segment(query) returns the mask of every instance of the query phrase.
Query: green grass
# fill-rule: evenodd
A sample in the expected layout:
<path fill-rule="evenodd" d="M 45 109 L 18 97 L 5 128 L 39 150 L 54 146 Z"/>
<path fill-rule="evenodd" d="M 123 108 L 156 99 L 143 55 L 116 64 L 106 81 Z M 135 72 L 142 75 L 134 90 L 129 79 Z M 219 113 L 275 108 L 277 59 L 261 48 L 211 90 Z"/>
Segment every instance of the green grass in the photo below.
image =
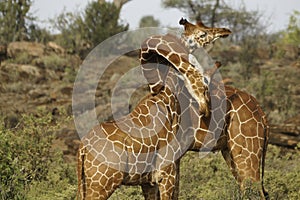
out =
<path fill-rule="evenodd" d="M 200 158 L 198 153 L 192 152 L 188 152 L 183 158 L 181 162 L 181 169 L 180 174 L 181 178 L 180 183 L 180 190 L 179 199 L 183 200 L 188 199 L 218 200 L 231 199 L 235 200 L 252 199 L 259 199 L 259 195 L 252 190 L 248 189 L 245 196 L 242 196 L 234 179 L 221 154 L 221 153 L 210 154 L 204 158 Z M 300 194 L 299 190 L 300 184 L 300 167 L 299 163 L 300 159 L 300 154 L 299 150 L 294 150 L 277 147 L 278 146 L 269 145 L 266 161 L 264 185 L 269 194 L 271 199 L 278 200 L 296 200 L 300 199 Z M 123 186 L 112 195 L 111 199 L 141 199 L 141 189 L 138 187 Z"/>

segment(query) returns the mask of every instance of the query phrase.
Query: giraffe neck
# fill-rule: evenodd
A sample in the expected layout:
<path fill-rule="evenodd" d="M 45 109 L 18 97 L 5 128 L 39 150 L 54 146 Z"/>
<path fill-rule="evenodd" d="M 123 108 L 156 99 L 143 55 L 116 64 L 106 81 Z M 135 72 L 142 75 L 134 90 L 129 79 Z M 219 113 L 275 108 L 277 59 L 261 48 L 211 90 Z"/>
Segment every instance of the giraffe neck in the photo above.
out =
<path fill-rule="evenodd" d="M 168 34 L 163 36 L 152 36 L 142 44 L 141 51 L 141 62 L 142 66 L 151 63 L 169 63 L 171 67 L 180 73 L 179 77 L 184 81 L 185 86 L 191 94 L 198 104 L 201 112 L 207 116 L 209 113 L 207 91 L 208 87 L 204 80 L 203 74 L 196 68 L 190 64 L 188 56 L 189 56 L 189 52 L 187 48 L 182 43 L 180 39 L 173 35 Z M 162 78 L 159 76 L 161 83 L 165 83 L 164 78 L 165 76 Z M 167 74 L 168 70 L 166 70 L 165 74 Z M 146 72 L 143 74 L 147 76 Z M 144 67 L 147 68 L 147 66 Z"/>

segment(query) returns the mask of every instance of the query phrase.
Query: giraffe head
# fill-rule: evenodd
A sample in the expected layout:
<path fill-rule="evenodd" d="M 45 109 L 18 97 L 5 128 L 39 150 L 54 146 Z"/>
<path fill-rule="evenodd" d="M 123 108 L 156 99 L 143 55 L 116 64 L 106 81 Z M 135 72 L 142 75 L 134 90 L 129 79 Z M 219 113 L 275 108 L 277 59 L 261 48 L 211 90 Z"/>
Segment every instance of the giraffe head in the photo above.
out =
<path fill-rule="evenodd" d="M 229 29 L 225 28 L 220 28 L 208 27 L 204 25 L 201 21 L 198 21 L 196 25 L 192 24 L 185 19 L 181 18 L 179 22 L 180 25 L 183 25 L 185 30 L 182 36 L 183 41 L 188 48 L 189 48 L 190 52 L 192 52 L 196 49 L 202 47 L 206 47 L 207 45 L 212 43 L 219 38 L 223 37 L 227 37 L 231 32 Z"/>

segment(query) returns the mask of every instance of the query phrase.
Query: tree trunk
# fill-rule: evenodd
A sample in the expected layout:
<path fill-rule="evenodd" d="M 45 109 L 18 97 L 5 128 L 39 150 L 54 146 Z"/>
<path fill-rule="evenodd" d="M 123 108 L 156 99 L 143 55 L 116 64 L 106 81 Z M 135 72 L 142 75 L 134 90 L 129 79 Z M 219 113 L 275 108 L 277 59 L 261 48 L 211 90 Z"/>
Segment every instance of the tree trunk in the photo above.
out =
<path fill-rule="evenodd" d="M 221 0 L 216 0 L 216 2 L 213 8 L 212 13 L 211 23 L 211 27 L 214 27 L 214 25 L 216 21 L 216 13 L 217 15 L 216 11 L 219 7 L 220 3 L 219 5 L 220 1 Z"/>
<path fill-rule="evenodd" d="M 297 147 L 298 144 L 300 144 L 300 128 L 299 124 L 283 124 L 279 125 L 275 125 L 271 126 L 270 131 L 270 139 L 269 143 L 272 144 L 286 147 L 293 148 Z"/>

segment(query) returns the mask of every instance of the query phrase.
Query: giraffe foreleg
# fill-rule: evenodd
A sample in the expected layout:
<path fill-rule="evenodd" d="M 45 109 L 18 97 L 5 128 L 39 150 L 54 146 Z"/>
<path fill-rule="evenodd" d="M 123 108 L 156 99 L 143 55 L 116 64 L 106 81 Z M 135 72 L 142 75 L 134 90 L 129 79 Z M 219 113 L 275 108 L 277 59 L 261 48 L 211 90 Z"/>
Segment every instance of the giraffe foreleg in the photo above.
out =
<path fill-rule="evenodd" d="M 179 165 L 178 166 L 176 161 L 175 163 L 169 165 L 159 172 L 160 174 L 160 181 L 157 183 L 158 185 L 160 195 L 160 199 L 163 200 L 170 200 L 174 198 L 175 196 L 179 196 L 175 190 L 180 188 L 176 188 L 176 182 L 179 174 L 177 174 Z"/>
<path fill-rule="evenodd" d="M 155 184 L 154 185 L 147 183 L 141 185 L 144 198 L 146 199 L 144 200 L 160 200 L 160 195 L 158 186 L 159 185 Z"/>

